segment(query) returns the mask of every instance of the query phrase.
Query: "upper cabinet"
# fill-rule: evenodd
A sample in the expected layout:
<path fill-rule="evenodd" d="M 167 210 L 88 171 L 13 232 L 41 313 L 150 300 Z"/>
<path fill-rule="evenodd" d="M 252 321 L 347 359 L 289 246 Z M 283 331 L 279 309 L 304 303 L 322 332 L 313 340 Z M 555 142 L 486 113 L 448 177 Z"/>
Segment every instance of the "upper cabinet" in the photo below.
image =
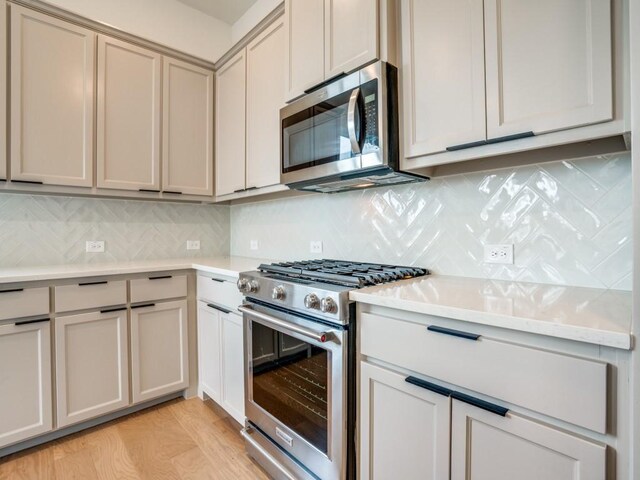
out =
<path fill-rule="evenodd" d="M 162 188 L 164 193 L 175 193 L 213 196 L 213 107 L 214 95 L 213 72 L 185 62 L 165 57 L 164 62 L 163 125 L 163 152 L 162 156 L 163 174 Z"/>
<path fill-rule="evenodd" d="M 279 18 L 262 32 L 243 49 L 217 71 L 216 100 L 216 197 L 241 193 L 280 184 L 280 128 L 279 113 L 284 104 L 284 66 L 285 36 L 283 19 Z"/>
<path fill-rule="evenodd" d="M 0 1 L 0 181 L 6 180 L 7 176 L 6 168 L 7 166 L 7 148 L 6 135 L 7 131 L 6 118 L 6 102 L 7 84 L 6 69 L 7 59 L 6 55 L 7 51 L 7 6 L 5 1 Z"/>
<path fill-rule="evenodd" d="M 15 180 L 49 184 L 91 187 L 93 182 L 93 142 L 94 69 L 96 34 L 90 30 L 12 4 L 11 14 L 11 179 Z"/>
<path fill-rule="evenodd" d="M 133 190 L 149 189 L 160 190 L 160 119 L 161 55 L 112 38 L 100 35 L 98 41 L 97 128 L 97 187 Z"/>
<path fill-rule="evenodd" d="M 391 0 L 285 0 L 286 60 L 286 100 L 290 101 L 302 95 L 305 91 L 333 78 L 355 70 L 377 59 L 388 61 L 394 60 L 393 50 L 395 30 L 394 25 L 395 2 Z"/>

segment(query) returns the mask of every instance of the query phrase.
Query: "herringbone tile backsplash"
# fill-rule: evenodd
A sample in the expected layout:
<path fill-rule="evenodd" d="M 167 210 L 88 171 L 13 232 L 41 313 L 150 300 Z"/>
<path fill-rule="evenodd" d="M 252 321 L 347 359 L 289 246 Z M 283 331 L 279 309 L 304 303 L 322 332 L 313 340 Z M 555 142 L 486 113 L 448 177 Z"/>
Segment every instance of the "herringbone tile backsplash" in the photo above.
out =
<path fill-rule="evenodd" d="M 0 267 L 43 265 L 74 263 L 104 262 L 201 256 L 227 255 L 229 251 L 229 207 L 221 206 L 163 203 L 157 202 L 4 194 L 0 196 Z M 104 240 L 106 244 L 106 253 L 85 253 L 86 240 Z M 186 240 L 201 240 L 201 251 L 186 251 Z"/>
<path fill-rule="evenodd" d="M 451 275 L 621 289 L 631 289 L 632 252 L 631 161 L 628 153 L 572 161 L 549 163 L 512 169 L 435 179 L 427 183 L 393 188 L 382 188 L 332 195 L 311 195 L 231 207 L 231 253 L 235 255 L 268 257 L 282 260 L 320 257 L 394 263 L 428 267 L 437 273 Z M 483 263 L 483 245 L 499 243 L 514 243 L 515 265 L 488 265 Z M 310 240 L 322 240 L 325 248 L 321 255 L 309 254 Z M 250 240 L 259 240 L 259 251 L 250 251 Z"/>

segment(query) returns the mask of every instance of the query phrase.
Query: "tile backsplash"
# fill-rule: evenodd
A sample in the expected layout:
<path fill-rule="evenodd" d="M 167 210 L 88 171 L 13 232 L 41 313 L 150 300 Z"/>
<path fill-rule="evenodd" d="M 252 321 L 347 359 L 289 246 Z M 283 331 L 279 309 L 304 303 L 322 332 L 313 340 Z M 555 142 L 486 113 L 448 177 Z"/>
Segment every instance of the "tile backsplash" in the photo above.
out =
<path fill-rule="evenodd" d="M 229 207 L 221 206 L 163 203 L 157 202 L 8 194 L 1 194 L 0 199 L 0 267 L 43 265 L 74 263 L 105 262 L 199 256 L 227 255 L 229 251 Z M 107 250 L 103 253 L 85 253 L 86 240 L 105 240 Z M 186 240 L 201 240 L 200 251 L 186 251 Z"/>
<path fill-rule="evenodd" d="M 631 161 L 629 152 L 572 161 L 548 163 L 498 171 L 460 175 L 402 187 L 372 189 L 333 195 L 310 195 L 231 207 L 231 255 L 268 257 L 283 260 L 319 257 L 418 265 L 427 267 L 440 274 L 631 290 L 632 261 Z M 484 264 L 483 245 L 514 243 L 514 265 Z M 320 239 L 323 243 L 323 254 L 309 254 L 309 242 Z M 258 251 L 250 249 L 250 240 L 258 240 Z"/>

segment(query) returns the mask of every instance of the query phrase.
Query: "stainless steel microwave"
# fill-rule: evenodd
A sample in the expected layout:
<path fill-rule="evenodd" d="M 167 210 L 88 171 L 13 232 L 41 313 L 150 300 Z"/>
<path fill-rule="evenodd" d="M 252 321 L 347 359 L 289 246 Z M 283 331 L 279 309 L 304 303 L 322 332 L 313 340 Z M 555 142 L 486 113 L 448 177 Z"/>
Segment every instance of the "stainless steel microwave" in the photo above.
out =
<path fill-rule="evenodd" d="M 399 171 L 398 92 L 397 68 L 385 62 L 377 62 L 320 87 L 283 108 L 280 112 L 281 130 L 281 182 L 293 189 L 329 193 L 375 186 L 400 184 L 427 180 L 426 177 Z"/>

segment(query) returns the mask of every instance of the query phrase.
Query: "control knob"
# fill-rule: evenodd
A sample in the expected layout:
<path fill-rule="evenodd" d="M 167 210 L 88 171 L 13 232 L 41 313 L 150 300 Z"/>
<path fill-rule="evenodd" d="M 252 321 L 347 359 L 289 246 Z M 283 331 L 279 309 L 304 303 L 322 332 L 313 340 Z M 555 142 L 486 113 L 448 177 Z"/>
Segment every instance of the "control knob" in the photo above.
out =
<path fill-rule="evenodd" d="M 304 304 L 306 308 L 311 309 L 318 309 L 320 305 L 320 300 L 319 298 L 316 294 L 312 293 L 307 295 L 306 295 L 304 299 Z"/>
<path fill-rule="evenodd" d="M 338 307 L 335 301 L 330 297 L 325 297 L 327 298 L 323 298 L 320 304 L 320 310 L 324 313 L 336 313 L 338 309 Z"/>
<path fill-rule="evenodd" d="M 240 291 L 245 294 L 258 292 L 259 288 L 258 283 L 254 281 L 250 281 L 245 278 L 240 278 L 237 283 L 237 286 Z"/>
<path fill-rule="evenodd" d="M 274 286 L 272 293 L 272 298 L 275 300 L 284 300 L 284 299 L 286 295 L 284 286 L 280 285 L 275 287 Z"/>

